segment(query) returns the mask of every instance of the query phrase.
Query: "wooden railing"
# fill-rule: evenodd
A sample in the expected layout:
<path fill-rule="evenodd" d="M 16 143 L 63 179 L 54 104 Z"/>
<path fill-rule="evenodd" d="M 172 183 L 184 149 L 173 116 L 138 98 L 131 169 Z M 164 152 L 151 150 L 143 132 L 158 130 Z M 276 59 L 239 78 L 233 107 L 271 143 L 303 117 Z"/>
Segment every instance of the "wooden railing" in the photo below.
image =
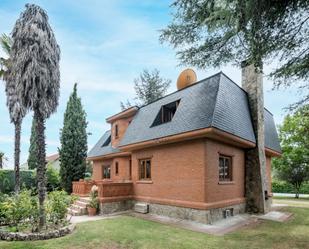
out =
<path fill-rule="evenodd" d="M 111 197 L 120 197 L 129 196 L 133 194 L 133 187 L 132 182 L 102 182 L 98 183 L 98 195 L 100 198 Z"/>
<path fill-rule="evenodd" d="M 95 185 L 98 187 L 98 197 L 101 199 L 115 197 L 120 197 L 131 196 L 133 193 L 133 186 L 132 182 L 121 182 L 99 181 L 79 181 L 77 182 L 73 182 L 73 193 L 74 195 L 83 196 L 89 196 L 92 186 Z"/>
<path fill-rule="evenodd" d="M 72 183 L 73 185 L 72 189 L 73 191 L 72 193 L 79 196 L 88 196 L 90 192 L 93 185 L 95 185 L 95 182 L 93 181 L 76 181 Z"/>

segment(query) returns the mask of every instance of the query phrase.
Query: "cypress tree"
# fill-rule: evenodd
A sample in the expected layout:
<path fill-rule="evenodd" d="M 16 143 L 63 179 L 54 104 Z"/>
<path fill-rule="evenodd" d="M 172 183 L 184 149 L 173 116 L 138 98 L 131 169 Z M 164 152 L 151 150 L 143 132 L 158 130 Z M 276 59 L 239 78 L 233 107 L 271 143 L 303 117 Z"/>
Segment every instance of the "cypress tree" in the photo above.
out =
<path fill-rule="evenodd" d="M 27 161 L 29 169 L 36 169 L 37 167 L 38 160 L 37 159 L 37 136 L 35 126 L 36 128 L 36 123 L 34 118 L 33 117 L 31 131 L 30 143 L 29 152 L 28 161 Z"/>
<path fill-rule="evenodd" d="M 75 84 L 73 91 L 69 99 L 64 116 L 64 120 L 63 127 L 60 132 L 60 138 L 61 148 L 59 149 L 60 163 L 60 174 L 62 182 L 62 186 L 68 193 L 72 193 L 72 181 L 77 181 L 83 177 L 86 169 L 87 145 L 87 134 L 86 130 L 87 126 L 86 115 L 82 105 L 81 100 L 77 95 L 77 84 Z"/>

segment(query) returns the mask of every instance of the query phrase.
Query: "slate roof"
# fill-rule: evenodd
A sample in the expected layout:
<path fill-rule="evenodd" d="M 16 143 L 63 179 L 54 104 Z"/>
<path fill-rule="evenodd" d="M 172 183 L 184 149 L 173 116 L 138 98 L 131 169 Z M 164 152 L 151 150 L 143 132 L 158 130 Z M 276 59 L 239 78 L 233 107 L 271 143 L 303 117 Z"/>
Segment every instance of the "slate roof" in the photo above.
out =
<path fill-rule="evenodd" d="M 103 146 L 108 139 L 109 139 L 111 135 L 111 131 L 109 130 L 110 131 L 106 131 L 96 144 L 90 151 L 88 154 L 88 157 L 95 157 L 110 154 L 120 152 L 120 150 L 111 146 L 111 143 L 105 146 Z"/>
<path fill-rule="evenodd" d="M 170 94 L 150 104 L 141 107 L 135 115 L 127 129 L 124 136 L 120 142 L 119 146 L 123 146 L 131 144 L 196 130 L 210 127 L 214 127 L 249 141 L 256 143 L 248 103 L 247 93 L 224 74 L 220 72 L 193 85 Z M 264 113 L 265 117 L 265 146 L 270 149 L 281 152 L 280 146 L 272 114 L 265 109 Z M 151 126 L 162 106 L 178 100 L 181 100 L 172 121 L 155 126 Z M 117 152 L 120 150 L 111 147 L 111 145 L 104 148 L 102 145 L 110 135 L 110 132 L 106 132 L 94 148 L 90 152 L 88 156 L 90 157 L 109 154 Z"/>

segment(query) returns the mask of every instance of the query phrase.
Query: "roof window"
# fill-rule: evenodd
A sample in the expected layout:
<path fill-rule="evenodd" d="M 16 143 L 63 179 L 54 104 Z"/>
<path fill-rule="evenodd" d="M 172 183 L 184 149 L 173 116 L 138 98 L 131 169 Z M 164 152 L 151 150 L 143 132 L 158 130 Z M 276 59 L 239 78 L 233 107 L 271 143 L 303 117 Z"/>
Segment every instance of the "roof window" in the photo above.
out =
<path fill-rule="evenodd" d="M 172 102 L 168 104 L 164 105 L 160 108 L 160 110 L 155 119 L 151 127 L 159 125 L 165 123 L 170 122 L 173 118 L 176 112 L 180 102 L 180 100 L 178 100 L 173 102 Z"/>

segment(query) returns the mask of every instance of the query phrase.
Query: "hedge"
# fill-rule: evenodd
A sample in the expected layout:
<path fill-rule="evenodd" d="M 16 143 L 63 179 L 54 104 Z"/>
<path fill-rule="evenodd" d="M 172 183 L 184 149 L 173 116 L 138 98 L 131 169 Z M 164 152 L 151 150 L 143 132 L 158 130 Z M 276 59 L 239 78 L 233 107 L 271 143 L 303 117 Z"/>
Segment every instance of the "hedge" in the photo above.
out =
<path fill-rule="evenodd" d="M 272 182 L 272 192 L 275 193 L 288 193 L 295 194 L 295 191 L 293 185 L 284 181 L 274 180 Z M 301 186 L 300 193 L 303 194 L 309 194 L 309 182 L 305 182 L 307 183 L 303 183 L 302 188 Z"/>
<path fill-rule="evenodd" d="M 0 192 L 5 193 L 9 193 L 14 191 L 15 179 L 15 175 L 14 170 L 2 170 L 4 169 L 0 170 Z M 28 189 L 37 187 L 36 186 L 36 182 L 35 175 L 34 171 L 28 170 L 22 170 L 24 171 L 20 171 L 20 174 L 21 186 L 26 188 Z"/>
<path fill-rule="evenodd" d="M 14 191 L 15 179 L 15 174 L 14 170 L 5 170 L 1 169 L 0 172 L 0 193 L 6 193 L 6 194 L 10 193 Z M 36 174 L 35 170 L 21 170 L 20 173 L 21 187 L 23 188 L 36 190 L 37 186 L 36 179 Z M 46 174 L 47 180 L 47 190 L 48 192 L 56 190 L 60 190 L 60 180 L 59 173 L 51 167 L 47 166 Z"/>

